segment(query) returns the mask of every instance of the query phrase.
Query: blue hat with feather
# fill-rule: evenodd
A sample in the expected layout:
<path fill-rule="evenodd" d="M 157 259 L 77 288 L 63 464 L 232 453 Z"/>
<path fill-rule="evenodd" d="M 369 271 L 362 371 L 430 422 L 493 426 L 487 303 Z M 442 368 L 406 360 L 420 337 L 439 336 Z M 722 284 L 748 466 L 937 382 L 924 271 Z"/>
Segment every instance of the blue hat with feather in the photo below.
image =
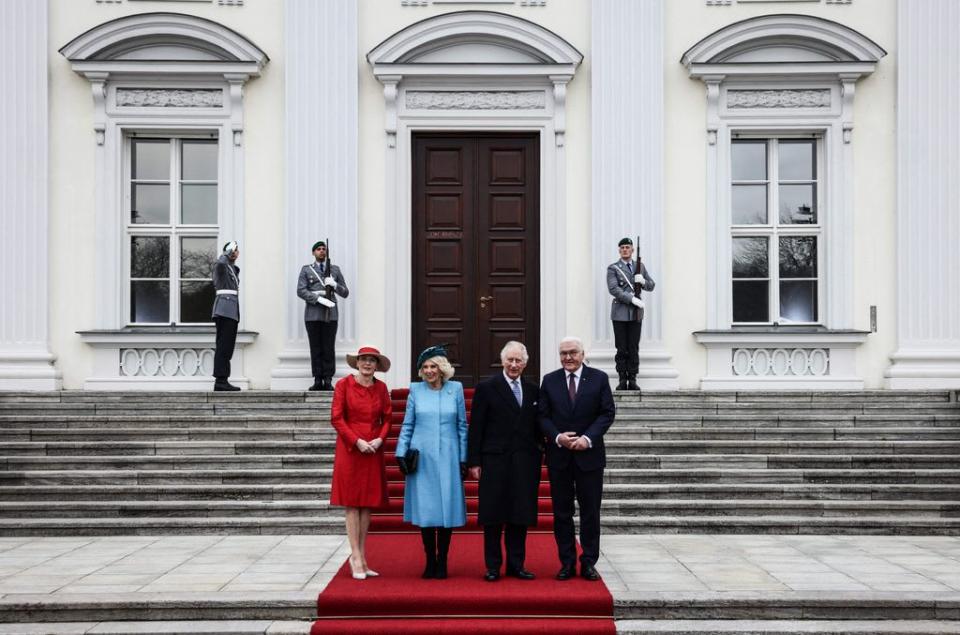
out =
<path fill-rule="evenodd" d="M 438 356 L 447 357 L 448 355 L 446 348 L 446 344 L 439 344 L 437 345 L 431 346 L 423 350 L 419 355 L 417 361 L 417 368 L 419 369 L 425 361 Z"/>

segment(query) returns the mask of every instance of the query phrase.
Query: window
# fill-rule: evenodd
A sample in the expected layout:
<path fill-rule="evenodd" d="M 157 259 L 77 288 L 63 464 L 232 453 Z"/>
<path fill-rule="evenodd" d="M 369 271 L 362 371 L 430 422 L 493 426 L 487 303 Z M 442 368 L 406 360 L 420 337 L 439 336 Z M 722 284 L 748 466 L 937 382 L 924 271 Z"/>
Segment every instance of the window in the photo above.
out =
<path fill-rule="evenodd" d="M 218 254 L 218 140 L 209 138 L 181 137 L 148 137 L 132 136 L 127 138 L 126 225 L 129 283 L 129 323 L 134 324 L 209 323 L 214 294 L 210 270 Z"/>
<path fill-rule="evenodd" d="M 731 187 L 732 322 L 740 324 L 811 324 L 820 322 L 819 245 L 821 237 L 820 180 L 819 171 L 821 148 L 819 139 L 777 138 L 734 139 L 731 143 Z"/>

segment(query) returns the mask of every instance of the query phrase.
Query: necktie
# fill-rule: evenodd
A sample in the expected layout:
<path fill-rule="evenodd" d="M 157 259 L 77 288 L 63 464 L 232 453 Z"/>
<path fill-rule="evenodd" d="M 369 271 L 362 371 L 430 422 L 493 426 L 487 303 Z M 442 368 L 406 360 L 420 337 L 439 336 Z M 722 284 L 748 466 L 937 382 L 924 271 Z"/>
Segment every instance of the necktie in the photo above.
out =
<path fill-rule="evenodd" d="M 571 403 L 575 401 L 577 389 L 576 388 L 576 381 L 575 376 L 572 372 L 569 376 L 568 390 L 569 396 Z"/>
<path fill-rule="evenodd" d="M 629 261 L 626 263 L 628 271 L 632 276 L 633 272 L 634 274 L 632 261 Z"/>
<path fill-rule="evenodd" d="M 522 406 L 522 399 L 519 382 L 516 380 L 512 380 L 511 383 L 513 393 L 517 401 L 518 405 Z"/>

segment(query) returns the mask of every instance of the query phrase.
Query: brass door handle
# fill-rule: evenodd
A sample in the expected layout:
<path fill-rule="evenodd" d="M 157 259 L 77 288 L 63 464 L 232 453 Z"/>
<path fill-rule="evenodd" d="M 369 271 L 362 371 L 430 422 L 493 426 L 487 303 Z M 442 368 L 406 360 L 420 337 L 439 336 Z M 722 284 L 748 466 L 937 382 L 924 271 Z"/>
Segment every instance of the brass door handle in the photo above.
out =
<path fill-rule="evenodd" d="M 486 308 L 486 303 L 493 300 L 493 296 L 481 296 L 480 298 L 481 308 Z"/>

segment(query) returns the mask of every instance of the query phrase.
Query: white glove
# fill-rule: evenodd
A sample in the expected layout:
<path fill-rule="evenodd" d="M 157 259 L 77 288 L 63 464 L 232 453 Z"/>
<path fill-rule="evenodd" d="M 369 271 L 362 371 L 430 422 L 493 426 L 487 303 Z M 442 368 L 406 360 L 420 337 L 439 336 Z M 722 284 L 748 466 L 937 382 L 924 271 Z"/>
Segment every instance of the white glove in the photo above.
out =
<path fill-rule="evenodd" d="M 634 275 L 634 282 L 641 285 L 641 286 L 645 285 L 645 279 L 643 275 L 638 273 Z"/>
<path fill-rule="evenodd" d="M 644 309 L 645 305 L 643 301 L 640 298 L 634 297 L 631 299 L 631 303 L 635 306 L 640 309 Z"/>
<path fill-rule="evenodd" d="M 334 307 L 335 303 L 331 301 L 322 295 L 318 294 L 316 298 L 317 303 L 330 308 Z"/>
<path fill-rule="evenodd" d="M 335 280 L 332 276 L 329 276 L 323 280 L 323 284 L 326 286 L 332 287 L 336 287 L 337 285 L 336 281 Z"/>

